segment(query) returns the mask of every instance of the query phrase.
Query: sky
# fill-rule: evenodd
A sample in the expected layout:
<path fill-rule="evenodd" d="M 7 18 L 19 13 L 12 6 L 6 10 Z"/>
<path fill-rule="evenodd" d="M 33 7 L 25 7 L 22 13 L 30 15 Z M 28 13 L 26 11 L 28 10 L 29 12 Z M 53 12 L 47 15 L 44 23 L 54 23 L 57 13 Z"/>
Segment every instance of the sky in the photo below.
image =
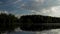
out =
<path fill-rule="evenodd" d="M 5 13 L 9 14 L 10 13 L 16 15 L 18 17 L 22 15 L 33 15 L 31 14 L 36 15 L 41 15 L 54 17 L 60 17 L 60 0 L 0 0 L 0 13 Z M 40 32 L 36 32 L 33 34 L 60 34 L 60 29 L 55 30 L 57 29 L 53 30 L 52 30 Z M 26 33 L 27 32 L 24 33 L 24 34 Z M 23 34 L 23 33 L 22 33 L 22 34 Z"/>
<path fill-rule="evenodd" d="M 33 15 L 31 14 L 36 15 L 40 15 L 49 16 L 56 17 L 60 17 L 60 0 L 0 0 L 0 13 L 3 12 L 1 13 L 5 13 L 9 14 L 10 13 L 15 15 L 19 17 L 19 16 L 24 15 Z"/>

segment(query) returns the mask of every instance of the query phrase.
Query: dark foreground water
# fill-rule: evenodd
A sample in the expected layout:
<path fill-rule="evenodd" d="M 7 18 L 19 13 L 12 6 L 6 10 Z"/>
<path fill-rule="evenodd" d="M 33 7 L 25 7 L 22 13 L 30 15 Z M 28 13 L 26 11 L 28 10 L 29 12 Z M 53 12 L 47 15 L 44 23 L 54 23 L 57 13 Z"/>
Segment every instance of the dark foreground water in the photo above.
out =
<path fill-rule="evenodd" d="M 60 29 L 53 29 L 41 31 L 22 31 L 19 27 L 17 28 L 16 28 L 14 32 L 6 33 L 3 34 L 60 34 Z"/>
<path fill-rule="evenodd" d="M 37 31 L 34 32 L 30 31 L 19 31 L 8 33 L 6 34 L 60 34 L 60 29 L 51 29 L 51 30 L 39 31 L 41 32 Z"/>

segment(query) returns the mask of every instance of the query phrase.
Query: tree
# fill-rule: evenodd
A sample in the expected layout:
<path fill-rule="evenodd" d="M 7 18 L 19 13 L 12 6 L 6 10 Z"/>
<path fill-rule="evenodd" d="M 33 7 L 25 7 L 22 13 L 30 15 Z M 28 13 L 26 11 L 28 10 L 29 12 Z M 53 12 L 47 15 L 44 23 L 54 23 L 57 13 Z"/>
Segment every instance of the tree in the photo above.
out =
<path fill-rule="evenodd" d="M 17 22 L 18 18 L 11 14 L 2 14 L 4 13 L 0 14 L 0 34 L 2 32 L 9 31 L 7 32 L 14 31 L 14 29 L 18 27 Z"/>
<path fill-rule="evenodd" d="M 39 31 L 44 30 L 53 29 L 60 28 L 60 25 L 55 26 L 54 24 L 53 26 L 50 24 L 49 23 L 60 23 L 60 18 L 48 16 L 36 15 L 24 15 L 26 16 L 21 16 L 20 20 L 20 24 L 21 22 L 22 24 L 20 28 L 23 30 L 28 31 Z M 47 25 L 43 23 L 48 23 Z M 43 24 L 45 25 L 42 25 Z M 52 26 L 49 26 L 50 25 Z"/>

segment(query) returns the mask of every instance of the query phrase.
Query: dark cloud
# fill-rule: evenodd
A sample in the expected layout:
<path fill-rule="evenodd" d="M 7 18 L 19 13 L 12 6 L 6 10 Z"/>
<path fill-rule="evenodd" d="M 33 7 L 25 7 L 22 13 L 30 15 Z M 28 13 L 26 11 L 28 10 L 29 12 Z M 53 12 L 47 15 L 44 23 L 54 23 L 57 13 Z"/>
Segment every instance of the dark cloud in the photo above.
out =
<path fill-rule="evenodd" d="M 55 7 L 55 6 L 59 6 L 60 5 L 60 1 L 59 0 L 0 0 L 0 11 L 8 11 L 9 14 L 11 12 L 11 13 L 15 13 L 15 14 L 23 14 L 24 13 L 24 14 L 28 14 L 28 13 L 30 14 L 30 13 L 32 14 L 35 13 L 35 14 L 38 14 L 39 13 L 39 14 L 43 14 L 44 12 L 43 10 L 45 9 L 45 10 L 50 10 L 51 11 L 50 9 L 50 7 Z M 47 15 L 47 14 L 45 13 Z M 45 11 L 46 12 L 46 11 Z M 51 13 L 51 12 L 50 13 Z"/>

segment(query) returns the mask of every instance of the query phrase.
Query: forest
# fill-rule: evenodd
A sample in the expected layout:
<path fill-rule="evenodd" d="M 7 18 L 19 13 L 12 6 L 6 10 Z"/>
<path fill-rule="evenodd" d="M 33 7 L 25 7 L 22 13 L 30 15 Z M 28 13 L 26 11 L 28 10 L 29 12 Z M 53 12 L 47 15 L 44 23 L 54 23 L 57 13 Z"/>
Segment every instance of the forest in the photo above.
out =
<path fill-rule="evenodd" d="M 51 16 L 42 16 L 42 15 L 25 15 L 25 16 L 21 16 L 21 18 L 19 19 L 21 24 L 22 23 L 21 27 L 22 26 L 21 29 L 26 31 L 42 31 L 42 30 L 57 29 L 57 28 L 60 28 L 60 25 L 57 25 L 60 24 L 60 18 L 57 17 L 51 17 Z M 43 25 L 44 23 L 47 23 L 47 25 Z M 53 24 L 51 25 L 51 23 Z M 59 23 L 57 24 L 57 23 Z"/>
<path fill-rule="evenodd" d="M 26 15 L 19 17 L 21 18 L 14 17 L 16 16 L 12 14 L 8 14 L 2 13 L 0 15 L 0 33 L 3 32 L 8 31 L 9 32 L 14 31 L 15 28 L 19 27 L 23 30 L 28 31 L 40 31 L 44 30 L 53 29 L 60 28 L 60 26 L 44 26 L 41 24 L 46 23 L 60 23 L 60 18 L 52 17 L 48 16 L 36 15 Z M 34 25 L 35 24 L 37 25 Z M 38 24 L 39 24 L 39 25 L 38 26 Z"/>

